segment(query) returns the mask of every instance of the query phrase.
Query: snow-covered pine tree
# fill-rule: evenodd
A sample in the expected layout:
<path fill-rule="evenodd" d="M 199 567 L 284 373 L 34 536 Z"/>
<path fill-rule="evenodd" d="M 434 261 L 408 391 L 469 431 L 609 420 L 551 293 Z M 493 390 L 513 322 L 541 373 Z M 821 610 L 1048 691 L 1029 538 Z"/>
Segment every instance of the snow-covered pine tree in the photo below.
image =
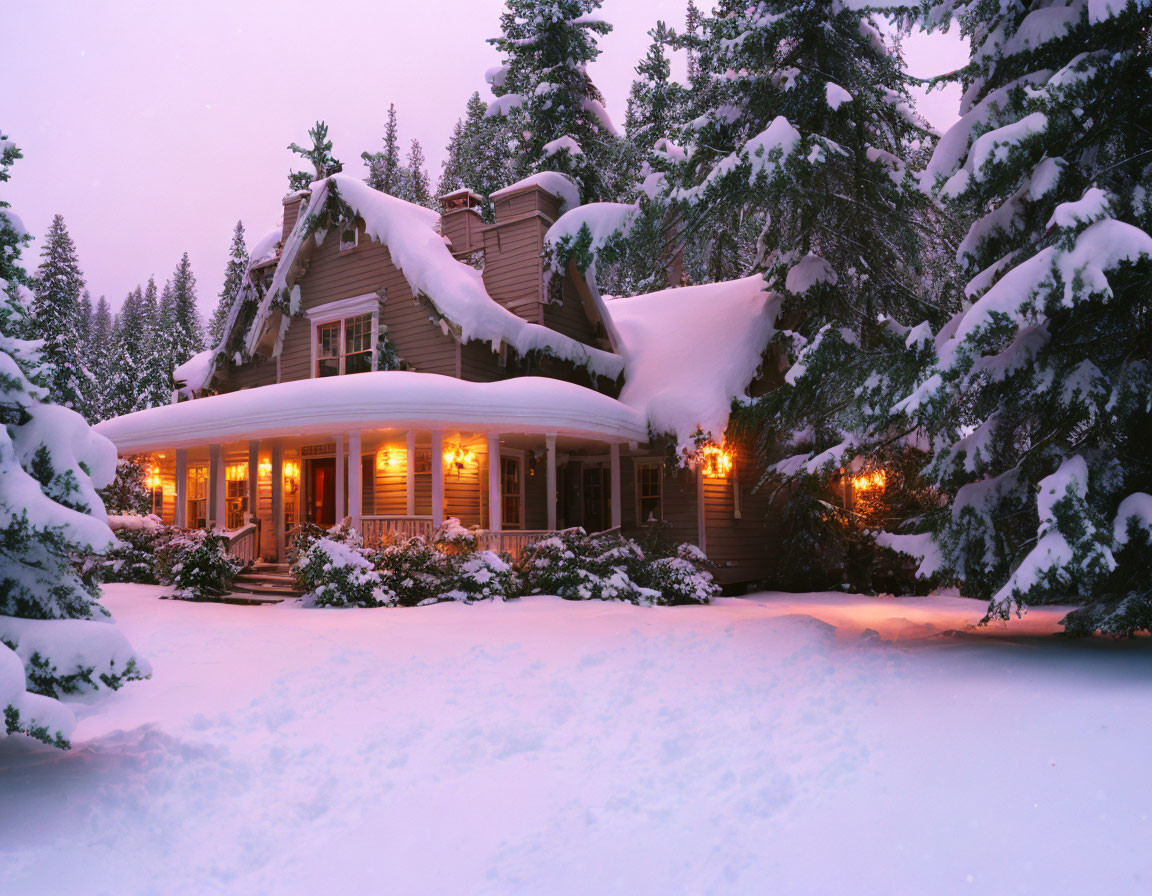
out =
<path fill-rule="evenodd" d="M 464 119 L 458 121 L 448 146 L 441 176 L 437 186 L 437 195 L 443 195 L 466 187 L 483 198 L 482 213 L 486 220 L 492 221 L 491 204 L 488 199 L 491 193 L 512 182 L 514 178 L 507 119 L 502 115 L 486 116 L 488 106 L 476 91 L 469 98 Z"/>
<path fill-rule="evenodd" d="M 116 462 L 115 449 L 107 440 L 94 434 L 82 417 L 68 409 L 46 403 L 51 371 L 35 344 L 18 338 L 24 313 L 16 294 L 27 278 L 18 257 L 26 239 L 18 219 L 0 199 L 0 615 L 0 735 L 25 734 L 64 749 L 76 719 L 57 698 L 119 685 L 149 675 L 148 663 L 137 656 L 97 600 L 100 588 L 76 573 L 76 555 L 108 549 L 114 540 L 94 487 L 110 483 Z M 0 183 L 8 182 L 10 165 L 21 155 L 9 141 L 0 135 Z"/>
<path fill-rule="evenodd" d="M 685 18 L 685 32 L 687 53 L 686 54 L 686 74 L 690 84 L 698 77 L 699 69 L 697 57 L 693 42 L 699 35 L 702 18 L 698 8 L 693 0 L 688 0 Z"/>
<path fill-rule="evenodd" d="M 85 365 L 91 374 L 92 382 L 90 413 L 91 419 L 97 421 L 106 419 L 110 416 L 109 409 L 110 394 L 109 389 L 113 332 L 113 319 L 107 297 L 102 294 L 97 301 L 92 317 L 89 340 L 89 345 Z"/>
<path fill-rule="evenodd" d="M 632 83 L 627 103 L 625 119 L 625 134 L 620 143 L 618 178 L 621 195 L 630 195 L 649 173 L 666 170 L 667 150 L 656 148 L 659 141 L 671 139 L 680 126 L 684 90 L 672 80 L 667 48 L 672 45 L 673 35 L 662 20 L 648 33 L 652 40 L 644 57 L 636 67 L 636 77 Z"/>
<path fill-rule="evenodd" d="M 690 243 L 709 244 L 713 277 L 759 272 L 782 300 L 777 318 L 776 350 L 792 364 L 781 386 L 736 415 L 744 441 L 768 453 L 778 479 L 787 483 L 793 549 L 781 553 L 806 562 L 822 562 L 814 545 L 826 544 L 833 559 L 855 526 L 832 526 L 825 495 L 833 477 L 857 454 L 875 463 L 906 452 L 910 434 L 891 431 L 888 411 L 915 378 L 917 359 L 908 357 L 905 342 L 921 347 L 929 325 L 910 333 L 913 324 L 941 325 L 949 314 L 948 295 L 930 296 L 925 288 L 922 262 L 923 232 L 932 212 L 904 161 L 930 133 L 914 112 L 899 49 L 886 43 L 870 13 L 836 0 L 813 0 L 801 4 L 773 2 L 727 3 L 702 22 L 702 35 L 695 45 L 699 61 L 698 94 L 708 104 L 686 128 L 686 156 L 675 170 Z"/>
<path fill-rule="evenodd" d="M 175 366 L 170 360 L 173 348 L 173 302 L 171 281 L 166 281 L 158 297 L 155 277 L 151 275 L 140 300 L 140 312 L 144 326 L 140 336 L 142 351 L 137 376 L 137 386 L 132 409 L 139 410 L 169 403 L 173 386 L 171 372 Z"/>
<path fill-rule="evenodd" d="M 145 393 L 149 406 L 169 403 L 174 385 L 173 370 L 204 348 L 203 330 L 197 306 L 196 280 L 191 268 L 188 253 L 184 252 L 175 270 L 172 279 L 166 283 L 161 295 L 157 327 L 150 346 Z"/>
<path fill-rule="evenodd" d="M 969 274 L 966 308 L 935 335 L 935 362 L 899 410 L 935 436 L 927 475 L 949 498 L 949 507 L 934 519 L 934 562 L 960 579 L 964 593 L 990 600 L 989 617 L 1003 617 L 1031 602 L 1086 602 L 1064 621 L 1070 632 L 1128 634 L 1152 626 L 1152 374 L 1152 160 L 1148 148 L 1152 125 L 1152 32 L 1149 0 L 1047 0 L 1010 4 L 932 4 L 932 24 L 958 23 L 971 44 L 971 64 L 957 75 L 965 89 L 961 120 L 942 137 L 926 170 L 925 184 L 972 224 L 957 253 Z"/>
<path fill-rule="evenodd" d="M 369 172 L 365 180 L 372 188 L 390 195 L 398 195 L 401 188 L 403 172 L 399 146 L 396 106 L 390 102 L 383 141 L 384 146 L 383 150 L 373 153 L 365 151 L 360 155 Z"/>
<path fill-rule="evenodd" d="M 239 292 L 248 264 L 249 257 L 245 242 L 245 233 L 242 221 L 238 221 L 234 229 L 224 281 L 215 310 L 208 329 L 208 341 L 213 346 L 218 344 L 223 335 L 223 329 L 233 302 Z"/>
<path fill-rule="evenodd" d="M 431 185 L 422 148 L 418 139 L 413 138 L 402 176 L 400 198 L 412 203 L 431 208 L 436 207 L 431 192 Z"/>
<path fill-rule="evenodd" d="M 96 374 L 91 362 L 93 350 L 92 335 L 93 316 L 94 312 L 89 290 L 84 289 L 77 310 L 77 354 L 81 370 L 80 379 L 82 387 L 82 404 L 77 410 L 92 424 L 100 419 L 98 411 L 99 400 L 96 393 L 100 387 L 96 380 Z"/>
<path fill-rule="evenodd" d="M 105 414 L 109 417 L 117 416 L 150 406 L 144 400 L 146 368 L 153 324 L 147 311 L 143 292 L 138 285 L 126 297 L 113 323 L 110 355 L 111 361 L 108 369 Z M 154 279 L 149 279 L 150 289 L 155 290 Z"/>
<path fill-rule="evenodd" d="M 501 16 L 501 36 L 489 40 L 503 56 L 503 65 L 488 74 L 497 99 L 489 108 L 490 113 L 510 115 L 517 138 L 516 171 L 522 176 L 546 170 L 566 174 L 576 182 L 585 201 L 611 200 L 613 154 L 618 134 L 603 105 L 603 98 L 586 71 L 600 53 L 595 37 L 609 33 L 612 26 L 595 14 L 602 0 L 507 0 L 505 12 Z"/>
<path fill-rule="evenodd" d="M 332 155 L 332 142 L 328 137 L 328 125 L 323 121 L 318 121 L 308 132 L 311 143 L 308 147 L 303 147 L 293 142 L 286 148 L 309 162 L 313 171 L 290 171 L 289 176 L 289 188 L 293 191 L 306 190 L 310 183 L 342 171 L 342 163 Z"/>
<path fill-rule="evenodd" d="M 82 292 L 77 311 L 77 342 L 82 360 L 86 360 L 90 351 L 91 333 L 94 311 L 90 293 L 86 287 Z"/>
<path fill-rule="evenodd" d="M 74 244 L 61 215 L 55 215 L 41 251 L 41 263 L 35 274 L 30 318 L 31 332 L 35 338 L 43 340 L 43 358 L 51 372 L 47 384 L 50 402 L 83 412 L 86 387 L 79 340 L 79 304 L 84 282 Z"/>

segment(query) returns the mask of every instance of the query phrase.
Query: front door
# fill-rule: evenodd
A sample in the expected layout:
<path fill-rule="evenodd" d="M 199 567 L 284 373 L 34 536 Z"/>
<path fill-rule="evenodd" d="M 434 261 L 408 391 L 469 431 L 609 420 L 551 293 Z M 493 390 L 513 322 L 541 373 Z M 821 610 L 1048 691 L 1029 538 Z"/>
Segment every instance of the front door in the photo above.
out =
<path fill-rule="evenodd" d="M 586 532 L 591 533 L 603 531 L 608 528 L 609 508 L 608 470 L 601 467 L 585 467 L 583 471 L 583 526 Z"/>
<path fill-rule="evenodd" d="M 522 490 L 521 465 L 519 457 L 501 456 L 502 519 L 501 523 L 503 529 L 523 529 L 521 496 Z"/>
<path fill-rule="evenodd" d="M 308 475 L 309 492 L 307 497 L 308 503 L 308 517 L 312 522 L 325 527 L 335 526 L 336 520 L 336 465 L 335 458 L 321 458 L 308 461 L 309 470 Z"/>

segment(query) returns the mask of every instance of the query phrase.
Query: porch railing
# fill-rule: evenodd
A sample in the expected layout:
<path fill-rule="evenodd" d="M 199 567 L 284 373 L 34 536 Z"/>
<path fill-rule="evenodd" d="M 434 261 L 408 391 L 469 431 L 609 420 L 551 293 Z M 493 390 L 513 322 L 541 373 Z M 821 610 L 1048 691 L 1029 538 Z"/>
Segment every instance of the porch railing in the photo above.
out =
<path fill-rule="evenodd" d="M 241 560 L 247 565 L 254 563 L 257 558 L 259 547 L 258 539 L 259 531 L 258 523 L 250 522 L 236 529 L 226 530 L 221 533 L 227 540 L 227 548 L 230 555 Z"/>
<path fill-rule="evenodd" d="M 506 553 L 515 559 L 530 545 L 556 534 L 555 530 L 519 530 L 483 531 L 480 535 L 480 549 L 501 553 Z"/>
<path fill-rule="evenodd" d="M 375 541 L 394 537 L 409 538 L 417 536 L 429 537 L 433 533 L 432 516 L 382 515 L 366 515 L 361 517 L 361 534 L 365 543 L 369 544 Z"/>

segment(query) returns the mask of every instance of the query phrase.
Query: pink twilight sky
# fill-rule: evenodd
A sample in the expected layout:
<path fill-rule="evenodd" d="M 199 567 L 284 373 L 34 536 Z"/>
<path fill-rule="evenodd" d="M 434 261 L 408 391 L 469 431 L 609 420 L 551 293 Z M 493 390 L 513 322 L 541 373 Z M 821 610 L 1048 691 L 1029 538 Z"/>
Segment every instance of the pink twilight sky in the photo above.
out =
<path fill-rule="evenodd" d="M 115 310 L 127 292 L 153 273 L 162 284 L 187 250 L 197 276 L 203 314 L 216 305 L 233 225 L 243 219 L 249 246 L 278 224 L 287 173 L 295 158 L 285 148 L 319 118 L 328 121 L 336 155 L 350 173 L 363 174 L 360 151 L 379 148 L 388 103 L 396 103 L 401 141 L 421 140 L 435 185 L 451 129 L 473 89 L 489 99 L 482 73 L 499 60 L 485 39 L 497 33 L 502 0 L 330 0 L 326 2 L 203 0 L 187 3 L 73 0 L 1 1 L 0 55 L 9 76 L 0 105 L 0 128 L 25 152 L 3 193 L 37 239 L 25 256 L 30 272 L 38 265 L 40 240 L 55 213 L 62 213 L 75 241 L 93 298 L 106 293 Z M 646 32 L 660 18 L 682 29 L 684 0 L 605 0 L 602 14 L 615 25 L 591 71 L 616 122 L 621 123 L 633 68 L 650 42 Z M 962 41 L 954 35 L 913 35 L 904 45 L 911 73 L 922 77 L 954 70 L 967 61 Z M 939 130 L 956 119 L 959 94 L 952 88 L 920 100 L 921 111 Z M 683 59 L 675 59 L 673 75 L 683 77 Z"/>

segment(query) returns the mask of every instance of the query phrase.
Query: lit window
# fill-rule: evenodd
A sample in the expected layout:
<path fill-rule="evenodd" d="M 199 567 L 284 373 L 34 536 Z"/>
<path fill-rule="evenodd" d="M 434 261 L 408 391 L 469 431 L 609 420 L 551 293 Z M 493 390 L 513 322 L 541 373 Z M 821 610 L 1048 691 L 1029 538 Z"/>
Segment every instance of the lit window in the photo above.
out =
<path fill-rule="evenodd" d="M 208 470 L 206 466 L 189 467 L 187 488 L 188 492 L 188 527 L 195 529 L 203 529 L 207 523 Z"/>
<path fill-rule="evenodd" d="M 640 525 L 657 522 L 662 519 L 662 462 L 657 461 L 637 464 L 637 479 L 638 499 L 637 503 Z"/>
<path fill-rule="evenodd" d="M 513 529 L 521 527 L 521 487 L 520 462 L 518 458 L 510 457 L 501 457 L 502 504 L 502 526 Z"/>
<path fill-rule="evenodd" d="M 316 327 L 316 377 L 322 377 L 367 372 L 373 370 L 373 329 L 372 314 L 364 314 L 342 320 L 321 324 Z"/>

